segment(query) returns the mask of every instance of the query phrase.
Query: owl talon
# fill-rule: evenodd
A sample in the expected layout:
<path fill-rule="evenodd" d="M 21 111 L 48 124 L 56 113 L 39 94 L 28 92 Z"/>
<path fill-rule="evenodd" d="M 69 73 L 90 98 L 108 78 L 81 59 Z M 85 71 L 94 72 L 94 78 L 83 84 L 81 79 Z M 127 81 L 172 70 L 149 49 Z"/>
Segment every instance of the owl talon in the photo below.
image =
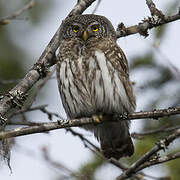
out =
<path fill-rule="evenodd" d="M 103 115 L 101 114 L 97 115 L 93 115 L 92 118 L 96 123 L 100 123 L 103 119 Z"/>
<path fill-rule="evenodd" d="M 69 120 L 59 120 L 57 121 L 58 125 L 62 125 L 63 126 L 68 124 L 69 122 Z"/>

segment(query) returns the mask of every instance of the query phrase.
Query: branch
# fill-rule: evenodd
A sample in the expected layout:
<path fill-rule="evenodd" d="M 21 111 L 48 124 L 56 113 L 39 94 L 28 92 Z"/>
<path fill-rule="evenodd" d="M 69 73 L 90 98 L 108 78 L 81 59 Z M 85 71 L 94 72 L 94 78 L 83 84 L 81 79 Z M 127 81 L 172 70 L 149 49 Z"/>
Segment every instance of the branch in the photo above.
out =
<path fill-rule="evenodd" d="M 161 11 L 157 9 L 155 5 L 152 1 L 153 0 L 146 0 L 147 5 L 150 10 L 152 16 L 145 19 L 137 25 L 131 26 L 126 28 L 124 24 L 122 23 L 119 24 L 116 33 L 118 38 L 134 34 L 139 33 L 139 34 L 145 36 L 146 38 L 149 34 L 148 35 L 148 30 L 149 30 L 158 26 L 159 26 L 175 21 L 180 19 L 180 8 L 178 12 L 178 13 L 172 16 L 165 16 Z"/>
<path fill-rule="evenodd" d="M 108 118 L 103 118 L 106 120 L 101 121 L 97 121 L 97 119 L 95 118 L 90 118 L 84 117 L 86 118 L 67 120 L 61 120 L 57 122 L 45 123 L 41 123 L 43 124 L 29 127 L 24 127 L 11 130 L 7 131 L 4 131 L 0 132 L 0 140 L 7 138 L 25 135 L 31 134 L 44 132 L 52 130 L 65 128 L 70 127 L 77 127 L 83 126 L 88 124 L 92 124 L 97 125 L 101 123 L 108 123 Z M 160 117 L 168 116 L 178 114 L 180 114 L 180 108 L 170 108 L 168 109 L 164 109 L 151 111 L 141 112 L 135 112 L 130 114 L 120 115 L 113 115 L 115 116 L 111 119 L 111 123 L 112 121 L 117 122 L 121 120 L 129 120 L 142 119 L 147 118 L 145 119 L 151 118 L 156 119 Z"/>
<path fill-rule="evenodd" d="M 156 110 L 156 109 L 152 111 L 144 111 L 136 112 L 128 114 L 119 115 L 119 116 L 117 115 L 121 120 L 130 120 L 143 119 L 152 118 L 157 120 L 159 118 L 167 116 L 175 115 L 180 114 L 180 107 L 170 107 L 167 109 L 162 109 Z M 116 115 L 114 116 L 116 119 Z"/>
<path fill-rule="evenodd" d="M 167 156 L 160 157 L 151 161 L 148 161 L 143 164 L 139 167 L 138 167 L 136 171 L 139 171 L 148 167 L 159 164 L 167 162 L 175 159 L 180 158 L 180 152 L 178 152 L 174 154 L 165 155 Z"/>
<path fill-rule="evenodd" d="M 31 9 L 35 4 L 33 0 L 30 1 L 22 8 L 15 12 L 11 15 L 0 18 L 0 25 L 5 25 L 10 23 L 10 20 L 15 19 L 25 11 Z"/>
<path fill-rule="evenodd" d="M 156 8 L 156 7 L 152 0 L 146 0 L 146 3 L 151 13 L 152 18 L 153 16 L 157 16 L 157 18 L 165 19 L 164 18 L 164 16 L 162 12 Z"/>
<path fill-rule="evenodd" d="M 95 14 L 98 8 L 99 7 L 102 0 L 98 0 L 98 1 L 93 11 L 92 10 L 92 14 Z"/>
<path fill-rule="evenodd" d="M 0 119 L 3 123 L 4 125 L 7 120 L 4 116 L 10 109 L 17 106 L 22 107 L 26 94 L 38 80 L 46 76 L 46 75 L 48 71 L 49 67 L 55 64 L 55 60 L 54 55 L 60 43 L 59 40 L 59 36 L 60 26 L 57 31 L 47 46 L 35 65 L 33 67 L 19 83 L 12 89 L 0 99 Z M 71 16 L 77 14 L 81 14 L 86 8 L 92 4 L 95 0 L 78 0 L 77 4 L 75 6 L 68 16 Z M 20 106 L 18 105 L 21 104 Z"/>
<path fill-rule="evenodd" d="M 10 115 L 8 117 L 9 119 L 16 115 L 26 113 L 24 112 L 28 112 L 38 110 L 44 109 L 49 105 L 46 104 L 44 105 L 42 105 L 29 108 L 28 106 L 28 108 L 24 108 L 20 110 L 14 112 Z"/>
<path fill-rule="evenodd" d="M 118 177 L 117 176 L 117 180 L 122 180 L 126 179 L 137 172 L 137 171 L 142 169 L 143 168 L 139 169 L 139 167 L 142 165 L 147 161 L 147 162 L 152 160 L 150 158 L 154 155 L 159 151 L 161 150 L 165 150 L 169 145 L 172 142 L 179 137 L 180 137 L 180 129 L 179 129 L 172 134 L 161 140 L 149 151 L 145 154 L 132 165 Z"/>

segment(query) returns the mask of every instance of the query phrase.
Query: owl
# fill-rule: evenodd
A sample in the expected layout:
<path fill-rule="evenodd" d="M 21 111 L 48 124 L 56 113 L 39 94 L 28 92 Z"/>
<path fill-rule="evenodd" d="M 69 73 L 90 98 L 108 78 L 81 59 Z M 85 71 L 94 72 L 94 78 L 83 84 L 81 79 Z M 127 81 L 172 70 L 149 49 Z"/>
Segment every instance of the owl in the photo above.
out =
<path fill-rule="evenodd" d="M 124 54 L 120 47 L 117 45 L 116 40 L 117 40 L 115 31 L 110 21 L 103 16 L 90 14 L 85 14 L 83 15 L 78 15 L 67 18 L 63 21 L 60 32 L 60 44 L 56 69 L 58 85 L 62 103 L 67 114 L 68 118 L 72 119 L 76 118 L 89 117 L 96 115 L 99 117 L 108 118 L 109 122 L 96 125 L 92 125 L 84 126 L 84 128 L 92 131 L 99 141 L 101 146 L 101 150 L 105 157 L 110 158 L 112 157 L 118 159 L 124 156 L 131 156 L 135 150 L 129 133 L 129 121 L 124 121 L 120 120 L 117 122 L 111 121 L 114 115 L 134 112 L 136 105 L 131 83 L 129 79 L 128 63 Z"/>

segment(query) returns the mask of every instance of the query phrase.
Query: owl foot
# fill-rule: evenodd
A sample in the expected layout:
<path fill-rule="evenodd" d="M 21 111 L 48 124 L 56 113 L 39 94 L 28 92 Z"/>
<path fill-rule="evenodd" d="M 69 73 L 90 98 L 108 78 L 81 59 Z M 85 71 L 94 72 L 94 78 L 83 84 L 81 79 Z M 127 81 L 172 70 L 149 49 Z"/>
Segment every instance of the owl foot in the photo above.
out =
<path fill-rule="evenodd" d="M 103 119 L 103 114 L 99 114 L 97 115 L 93 115 L 92 118 L 96 123 L 100 123 Z"/>

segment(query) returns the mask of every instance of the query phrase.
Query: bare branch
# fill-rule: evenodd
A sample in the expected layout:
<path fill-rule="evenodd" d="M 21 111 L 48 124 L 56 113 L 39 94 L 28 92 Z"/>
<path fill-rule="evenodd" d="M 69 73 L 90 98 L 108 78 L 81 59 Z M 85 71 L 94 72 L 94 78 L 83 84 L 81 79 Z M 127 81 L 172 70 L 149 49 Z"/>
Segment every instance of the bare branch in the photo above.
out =
<path fill-rule="evenodd" d="M 68 17 L 70 17 L 74 15 L 81 14 L 94 2 L 97 0 L 78 0 L 77 4 L 75 6 L 69 14 Z"/>
<path fill-rule="evenodd" d="M 98 0 L 98 1 L 93 11 L 92 10 L 92 14 L 95 14 L 102 0 Z"/>
<path fill-rule="evenodd" d="M 165 150 L 169 145 L 172 142 L 179 137 L 180 137 L 180 129 L 178 129 L 178 130 L 174 132 L 174 133 L 159 141 L 152 149 L 142 156 L 133 164 L 125 171 L 118 177 L 117 176 L 117 180 L 123 180 L 131 176 L 131 175 L 136 173 L 141 165 L 142 165 L 146 162 L 151 160 L 150 158 L 154 155 L 159 151 L 161 150 Z"/>
<path fill-rule="evenodd" d="M 88 124 L 94 123 L 98 124 L 91 118 L 85 118 L 81 119 L 77 119 L 66 121 L 68 120 L 64 120 L 57 122 L 45 123 L 41 123 L 41 125 L 37 125 L 29 127 L 25 127 L 13 129 L 14 130 L 5 131 L 1 131 L 0 134 L 0 140 L 7 138 L 19 136 L 31 134 L 45 132 L 52 130 L 65 128 L 68 127 L 75 127 Z"/>
<path fill-rule="evenodd" d="M 149 118 L 158 119 L 158 118 L 172 115 L 180 114 L 180 109 L 179 107 L 173 108 L 175 107 L 170 107 L 167 109 L 162 109 L 150 111 L 144 111 L 143 113 L 143 111 L 131 113 L 132 114 L 126 114 L 118 116 L 117 114 L 117 116 L 123 120 L 131 120 L 142 119 L 146 118 L 145 119 Z M 116 114 L 115 117 L 116 119 Z"/>
<path fill-rule="evenodd" d="M 137 25 L 131 26 L 126 28 L 124 24 L 122 23 L 120 23 L 117 29 L 116 33 L 118 38 L 134 34 L 138 33 L 146 37 L 148 36 L 148 30 L 149 30 L 158 26 L 159 26 L 175 21 L 180 19 L 180 11 L 178 11 L 178 13 L 172 16 L 165 16 L 162 12 L 157 9 L 153 5 L 148 3 L 149 4 L 150 12 L 151 10 L 152 17 L 147 17 L 149 18 L 145 19 Z M 148 0 L 146 1 L 148 2 Z"/>
<path fill-rule="evenodd" d="M 16 115 L 21 114 L 27 112 L 38 110 L 44 109 L 45 108 L 49 105 L 46 104 L 44 105 L 37 106 L 30 108 L 24 108 L 20 110 L 14 112 L 9 116 L 8 117 L 9 119 Z"/>
<path fill-rule="evenodd" d="M 93 124 L 96 125 L 102 123 L 108 123 L 108 118 L 104 118 L 104 121 L 98 121 L 94 118 L 90 118 L 84 117 L 86 118 L 67 120 L 61 120 L 57 122 L 45 123 L 43 123 L 40 125 L 29 127 L 22 128 L 18 128 L 13 130 L 5 131 L 0 132 L 0 140 L 6 138 L 14 137 L 19 136 L 30 134 L 39 133 L 52 130 L 65 128 L 70 127 L 78 127 L 89 124 Z M 145 119 L 151 118 L 158 119 L 156 118 L 167 116 L 178 114 L 180 114 L 180 108 L 171 108 L 167 109 L 164 109 L 151 111 L 143 112 L 137 112 L 129 114 L 121 115 L 114 115 L 114 118 L 111 119 L 111 123 L 112 121 L 116 122 L 120 120 L 129 120 L 147 118 Z"/>
<path fill-rule="evenodd" d="M 153 159 L 154 160 L 148 161 L 146 162 L 139 167 L 138 167 L 136 171 L 139 171 L 148 167 L 159 164 L 169 161 L 179 158 L 180 158 L 180 152 L 178 152 L 174 154 L 169 154 L 165 156 Z"/>
<path fill-rule="evenodd" d="M 10 23 L 10 20 L 17 19 L 17 17 L 23 13 L 23 12 L 32 8 L 35 4 L 33 0 L 30 0 L 24 7 L 15 12 L 11 15 L 0 18 L 0 25 L 5 25 Z"/>
<path fill-rule="evenodd" d="M 77 136 L 82 140 L 83 144 L 87 147 L 85 143 L 87 143 L 91 146 L 97 151 L 100 152 L 100 149 L 96 146 L 90 141 L 81 134 L 75 131 L 71 128 L 67 128 L 65 129 L 73 134 L 71 135 Z"/>
<path fill-rule="evenodd" d="M 156 8 L 156 7 L 152 0 L 146 0 L 146 3 L 151 13 L 152 18 L 154 16 L 156 16 L 161 19 L 164 19 L 164 16 L 162 12 Z"/>

